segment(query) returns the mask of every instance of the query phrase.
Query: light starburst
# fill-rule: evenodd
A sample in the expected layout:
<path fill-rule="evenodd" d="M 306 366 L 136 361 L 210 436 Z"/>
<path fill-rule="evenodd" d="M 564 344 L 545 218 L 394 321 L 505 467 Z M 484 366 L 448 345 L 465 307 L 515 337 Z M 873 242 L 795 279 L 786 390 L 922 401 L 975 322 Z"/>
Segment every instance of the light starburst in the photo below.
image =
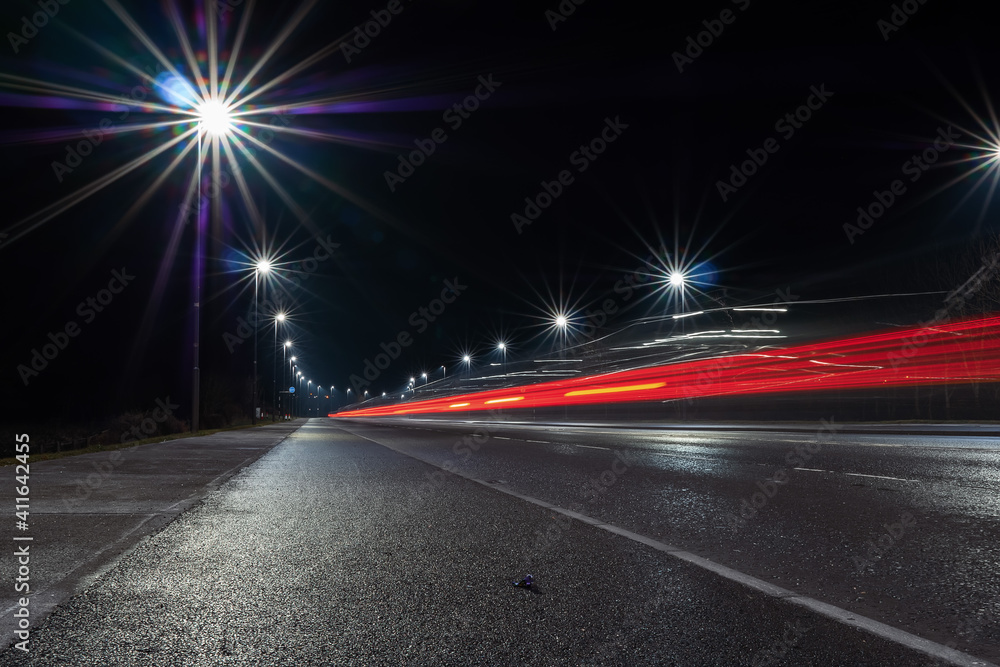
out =
<path fill-rule="evenodd" d="M 196 109 L 198 116 L 200 130 L 212 137 L 219 138 L 230 136 L 235 130 L 234 120 L 232 114 L 232 108 L 216 98 L 212 98 L 203 101 L 197 105 Z"/>

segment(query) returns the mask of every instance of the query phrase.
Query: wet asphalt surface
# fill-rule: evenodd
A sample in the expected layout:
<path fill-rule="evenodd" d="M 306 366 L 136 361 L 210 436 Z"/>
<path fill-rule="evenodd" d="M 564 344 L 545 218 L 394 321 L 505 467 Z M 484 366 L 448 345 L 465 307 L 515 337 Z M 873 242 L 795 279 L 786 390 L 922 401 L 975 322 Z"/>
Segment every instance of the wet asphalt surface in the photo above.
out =
<path fill-rule="evenodd" d="M 157 533 L 145 537 L 32 629 L 29 655 L 10 647 L 0 655 L 0 665 L 419 665 L 450 664 L 739 665 L 932 665 L 924 656 L 756 592 L 633 541 L 557 516 L 545 509 L 456 476 L 372 442 L 374 438 L 430 458 L 434 453 L 491 481 L 519 487 L 525 494 L 562 499 L 564 508 L 578 502 L 590 515 L 606 514 L 649 534 L 656 525 L 665 541 L 680 542 L 685 530 L 696 536 L 695 517 L 707 521 L 726 505 L 720 498 L 706 508 L 708 489 L 673 502 L 681 476 L 691 489 L 709 485 L 704 462 L 685 461 L 687 456 L 708 456 L 706 443 L 678 445 L 671 463 L 643 462 L 657 446 L 639 442 L 624 471 L 607 443 L 607 434 L 573 435 L 574 443 L 519 443 L 517 434 L 495 428 L 465 457 L 462 432 L 378 427 L 323 419 L 309 422 L 217 487 L 207 487 L 195 504 Z M 792 554 L 796 547 L 776 548 L 751 531 L 776 519 L 764 516 L 797 485 L 786 483 L 739 539 L 745 546 Z M 612 468 L 622 473 L 591 501 L 582 486 Z M 974 571 L 964 598 L 977 594 L 980 606 L 996 605 L 996 596 L 980 590 Z M 845 515 L 842 521 L 863 535 L 874 516 Z M 983 643 L 997 630 L 994 624 L 967 627 Z M 906 537 L 876 563 L 876 568 L 905 552 Z M 536 577 L 534 591 L 512 586 L 528 572 Z M 716 472 L 751 464 L 722 462 L 707 466 Z M 760 478 L 756 474 L 718 482 L 725 487 Z M 81 512 L 80 525 L 95 520 Z M 819 490 L 824 483 L 797 484 Z M 38 485 L 47 470 L 40 462 Z M 714 524 L 701 533 L 719 532 Z"/>
<path fill-rule="evenodd" d="M 11 536 L 31 535 L 29 574 L 32 593 L 30 607 L 35 618 L 41 617 L 134 547 L 144 537 L 156 532 L 217 488 L 239 470 L 255 461 L 303 423 L 298 422 L 143 445 L 126 449 L 78 455 L 44 462 L 29 462 L 29 532 L 21 532 L 9 527 Z M 0 586 L 0 626 L 4 645 L 11 639 L 14 628 L 13 610 L 20 595 L 10 586 Z M 14 513 L 15 467 L 0 468 L 0 474 L 9 475 L 4 495 Z M 0 572 L 14 572 L 16 564 L 13 549 L 1 549 Z M 9 542 L 17 548 L 27 543 Z"/>
<path fill-rule="evenodd" d="M 426 420 L 404 419 L 378 422 L 342 421 L 348 429 L 417 457 L 479 479 L 499 481 L 507 488 L 673 545 L 745 573 L 1000 664 L 1000 476 L 1000 439 L 993 437 L 910 436 L 898 434 L 847 434 L 822 424 L 795 432 L 732 432 L 625 430 L 600 427 L 526 426 L 487 421 L 447 426 Z M 536 542 L 544 547 L 552 521 L 536 529 Z M 421 503 L 419 490 L 410 494 Z"/>

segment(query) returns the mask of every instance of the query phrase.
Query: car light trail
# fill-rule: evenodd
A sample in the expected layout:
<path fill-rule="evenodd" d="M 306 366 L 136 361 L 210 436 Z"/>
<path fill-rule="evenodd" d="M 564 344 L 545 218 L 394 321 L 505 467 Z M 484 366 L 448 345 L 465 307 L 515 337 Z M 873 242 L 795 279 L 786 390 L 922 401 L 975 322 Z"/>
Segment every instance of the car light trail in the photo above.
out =
<path fill-rule="evenodd" d="M 517 403 L 517 408 L 669 400 L 750 394 L 780 393 L 1000 381 L 1000 315 L 898 331 L 884 332 L 753 353 L 729 355 L 598 375 L 544 382 L 536 384 L 412 402 L 402 409 L 399 405 L 375 407 L 338 413 L 334 416 L 369 416 L 439 412 L 460 407 L 470 411 L 489 409 L 498 404 Z"/>
<path fill-rule="evenodd" d="M 627 392 L 654 389 L 666 386 L 664 382 L 658 383 L 652 383 L 619 387 L 607 387 L 591 389 L 570 391 L 565 394 L 566 397 Z"/>

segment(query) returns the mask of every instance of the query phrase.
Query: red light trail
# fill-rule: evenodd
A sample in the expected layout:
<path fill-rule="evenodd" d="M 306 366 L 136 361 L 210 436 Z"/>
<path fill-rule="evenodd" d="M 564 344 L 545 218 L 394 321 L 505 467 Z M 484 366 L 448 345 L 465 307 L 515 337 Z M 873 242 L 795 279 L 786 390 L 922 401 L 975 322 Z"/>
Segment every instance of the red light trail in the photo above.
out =
<path fill-rule="evenodd" d="M 1000 317 L 990 317 L 783 348 L 715 357 L 604 374 L 341 412 L 330 416 L 353 417 L 488 410 L 503 407 L 521 408 L 668 400 L 736 395 L 903 386 L 953 384 L 1000 381 Z"/>

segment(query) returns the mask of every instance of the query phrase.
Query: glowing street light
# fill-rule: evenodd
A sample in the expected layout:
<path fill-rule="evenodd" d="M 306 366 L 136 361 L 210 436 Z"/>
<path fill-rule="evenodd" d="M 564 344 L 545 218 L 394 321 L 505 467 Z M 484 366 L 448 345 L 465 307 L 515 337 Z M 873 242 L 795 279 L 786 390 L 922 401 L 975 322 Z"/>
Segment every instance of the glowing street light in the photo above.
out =
<path fill-rule="evenodd" d="M 252 424 L 257 424 L 258 380 L 258 344 L 257 342 L 259 325 L 258 308 L 258 289 L 259 277 L 261 273 L 268 273 L 271 268 L 271 262 L 263 258 L 255 263 L 254 278 L 254 350 L 253 383 L 252 420 Z"/>
<path fill-rule="evenodd" d="M 272 417 L 272 421 L 277 421 L 278 403 L 277 383 L 276 374 L 276 364 L 278 344 L 277 335 L 278 323 L 285 321 L 286 317 L 283 312 L 279 312 L 274 316 L 275 327 L 274 331 L 275 343 L 272 378 L 273 388 Z M 283 347 L 284 348 L 291 343 L 286 343 Z"/>
<path fill-rule="evenodd" d="M 234 125 L 232 113 L 233 107 L 226 104 L 216 98 L 211 98 L 198 104 L 195 109 L 199 130 L 211 138 L 220 139 L 226 137 L 234 131 Z"/>
<path fill-rule="evenodd" d="M 290 340 L 286 340 L 282 345 L 283 359 L 283 380 L 282 384 L 285 385 L 285 369 L 288 362 L 286 358 L 287 354 L 287 350 L 292 346 L 292 342 Z M 282 416 L 282 420 L 284 420 L 284 415 L 287 409 L 287 405 L 283 405 Z M 282 401 L 283 404 L 287 403 L 287 401 Z M 283 392 L 288 390 L 283 388 Z M 294 360 L 294 356 L 292 359 Z M 276 360 L 276 354 L 275 357 Z"/>
<path fill-rule="evenodd" d="M 570 323 L 569 317 L 563 313 L 558 313 L 554 319 L 554 324 L 557 329 L 557 337 L 561 340 L 560 351 L 559 353 L 561 358 L 564 357 L 566 344 L 568 340 L 568 334 Z"/>
<path fill-rule="evenodd" d="M 507 346 L 505 342 L 501 341 L 497 344 L 497 349 L 501 352 L 503 359 L 503 369 L 505 378 L 507 374 L 506 369 L 506 356 Z"/>

